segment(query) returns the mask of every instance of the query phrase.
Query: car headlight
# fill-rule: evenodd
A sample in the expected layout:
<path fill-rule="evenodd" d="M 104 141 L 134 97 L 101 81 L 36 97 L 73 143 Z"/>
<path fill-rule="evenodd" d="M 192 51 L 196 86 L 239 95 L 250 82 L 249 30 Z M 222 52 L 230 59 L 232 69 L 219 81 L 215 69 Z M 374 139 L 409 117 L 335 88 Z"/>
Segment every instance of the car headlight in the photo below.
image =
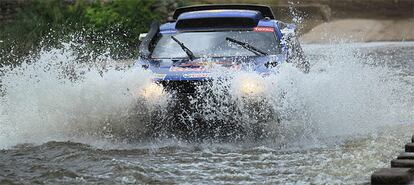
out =
<path fill-rule="evenodd" d="M 142 97 L 146 99 L 146 100 L 155 101 L 159 98 L 164 95 L 165 92 L 163 87 L 156 83 L 152 82 L 143 87 L 139 93 Z"/>
<path fill-rule="evenodd" d="M 265 90 L 265 85 L 262 78 L 259 76 L 254 75 L 254 76 L 248 75 L 250 76 L 243 76 L 237 80 L 236 84 L 237 88 L 243 97 L 244 96 L 254 96 L 262 94 Z"/>

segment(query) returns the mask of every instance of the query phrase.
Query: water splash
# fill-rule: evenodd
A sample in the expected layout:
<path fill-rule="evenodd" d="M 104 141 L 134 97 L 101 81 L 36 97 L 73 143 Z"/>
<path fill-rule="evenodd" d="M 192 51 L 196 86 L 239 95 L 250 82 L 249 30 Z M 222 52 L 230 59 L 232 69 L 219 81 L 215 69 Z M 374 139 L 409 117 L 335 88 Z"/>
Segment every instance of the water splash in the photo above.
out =
<path fill-rule="evenodd" d="M 23 63 L 20 67 L 2 69 L 3 73 L 1 79 L 4 96 L 1 97 L 0 116 L 1 127 L 0 132 L 0 145 L 5 146 L 28 142 L 33 143 L 40 143 L 52 140 L 70 140 L 82 136 L 112 137 L 130 131 L 144 129 L 146 125 L 139 125 L 139 122 L 131 122 L 129 117 L 131 113 L 150 111 L 150 106 L 146 106 L 146 109 L 137 109 L 136 104 L 146 104 L 136 94 L 151 82 L 152 74 L 137 68 L 125 69 L 116 66 L 110 57 L 102 58 L 94 63 L 78 63 L 76 54 L 70 49 L 71 44 L 67 44 L 62 49 L 41 50 L 39 57 L 30 58 L 29 62 Z"/>
<path fill-rule="evenodd" d="M 37 56 L 17 67 L 2 69 L 1 83 L 4 95 L 0 99 L 0 147 L 12 146 L 21 143 L 41 143 L 53 140 L 68 140 L 94 143 L 98 140 L 109 140 L 138 139 L 148 132 L 152 120 L 161 121 L 168 125 L 172 122 L 171 117 L 182 116 L 188 125 L 195 124 L 201 118 L 209 123 L 218 123 L 229 127 L 225 129 L 209 130 L 213 134 L 226 134 L 237 122 L 245 131 L 240 134 L 253 135 L 259 133 L 262 139 L 277 146 L 307 141 L 319 144 L 328 142 L 333 137 L 346 137 L 367 134 L 387 125 L 400 124 L 407 120 L 414 120 L 413 80 L 411 76 L 396 68 L 384 65 L 377 59 L 360 52 L 351 45 L 333 45 L 329 46 L 307 46 L 306 51 L 312 63 L 311 71 L 306 75 L 290 64 L 283 64 L 275 68 L 275 73 L 265 78 L 258 86 L 263 86 L 262 93 L 251 101 L 240 93 L 241 79 L 252 79 L 257 80 L 264 78 L 252 72 L 228 72 L 218 71 L 213 74 L 213 82 L 199 87 L 200 91 L 208 92 L 209 96 L 192 98 L 190 103 L 198 105 L 196 113 L 170 115 L 167 107 L 170 94 L 166 94 L 156 103 L 147 102 L 140 94 L 147 85 L 151 83 L 152 73 L 136 68 L 120 67 L 110 58 L 106 56 L 101 57 L 98 62 L 79 63 L 75 54 L 68 46 L 61 49 L 44 50 Z M 85 139 L 92 136 L 91 142 Z M 229 136 L 240 137 L 235 134 Z"/>
<path fill-rule="evenodd" d="M 322 51 L 316 48 L 309 48 L 309 53 L 324 52 L 313 63 L 310 74 L 302 74 L 297 72 L 291 67 L 284 68 L 277 77 L 277 84 L 289 94 L 287 98 L 283 99 L 290 109 L 301 110 L 303 117 L 298 119 L 311 124 L 313 128 L 316 128 L 318 137 L 339 136 L 350 136 L 374 131 L 386 125 L 390 125 L 400 124 L 404 118 L 412 120 L 412 115 L 408 111 L 413 109 L 411 105 L 414 101 L 412 94 L 414 85 L 401 81 L 401 76 L 396 69 L 381 65 L 377 59 L 367 56 L 357 50 L 351 45 L 335 45 L 330 48 L 324 47 Z"/>

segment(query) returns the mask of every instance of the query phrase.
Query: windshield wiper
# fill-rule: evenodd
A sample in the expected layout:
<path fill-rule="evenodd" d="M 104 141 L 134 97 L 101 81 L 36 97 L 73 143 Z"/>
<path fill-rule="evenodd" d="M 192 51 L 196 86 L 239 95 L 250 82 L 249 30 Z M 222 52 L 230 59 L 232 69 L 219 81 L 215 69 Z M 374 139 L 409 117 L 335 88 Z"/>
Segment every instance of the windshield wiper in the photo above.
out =
<path fill-rule="evenodd" d="M 194 60 L 195 56 L 191 50 L 184 45 L 184 43 L 183 43 L 173 36 L 170 37 L 173 39 L 178 45 L 179 43 L 179 45 L 184 52 L 185 50 L 185 52 L 189 58 L 190 60 Z"/>
<path fill-rule="evenodd" d="M 268 55 L 267 53 L 249 44 L 245 42 L 239 41 L 232 38 L 226 37 L 226 40 L 231 42 L 234 43 L 235 43 L 252 52 L 259 56 Z"/>

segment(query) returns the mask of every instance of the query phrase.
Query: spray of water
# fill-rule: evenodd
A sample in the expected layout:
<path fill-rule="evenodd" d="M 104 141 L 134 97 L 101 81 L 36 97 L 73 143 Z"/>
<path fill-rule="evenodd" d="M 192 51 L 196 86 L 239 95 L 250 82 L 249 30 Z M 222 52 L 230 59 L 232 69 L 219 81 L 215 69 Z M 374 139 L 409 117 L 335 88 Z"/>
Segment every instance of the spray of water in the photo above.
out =
<path fill-rule="evenodd" d="M 375 59 L 363 55 L 348 45 L 336 45 L 322 54 L 320 48 L 313 46 L 307 47 L 306 52 L 311 55 L 320 52 L 317 58 L 310 57 L 312 64 L 311 70 L 307 75 L 288 63 L 277 66 L 271 76 L 263 77 L 251 72 L 231 72 L 218 70 L 212 74 L 213 82 L 199 86 L 200 95 L 190 98 L 191 105 L 197 105 L 197 110 L 189 114 L 179 114 L 169 115 L 168 106 L 172 95 L 163 92 L 155 102 L 145 97 L 145 88 L 152 84 L 151 79 L 153 74 L 145 70 L 133 67 L 119 68 L 114 60 L 103 56 L 98 62 L 82 63 L 77 62 L 75 53 L 68 46 L 61 49 L 43 50 L 38 57 L 32 58 L 18 67 L 2 69 L 1 86 L 3 95 L 0 99 L 0 147 L 7 147 L 22 143 L 41 143 L 53 140 L 65 140 L 78 141 L 86 137 L 96 140 L 127 140 L 143 138 L 150 131 L 154 121 L 163 122 L 167 125 L 173 122 L 171 118 L 178 117 L 187 125 L 194 125 L 201 119 L 212 125 L 221 123 L 222 127 L 211 127 L 210 134 L 223 135 L 227 134 L 231 137 L 240 137 L 247 135 L 281 145 L 294 141 L 307 141 L 325 142 L 327 138 L 355 136 L 375 131 L 383 126 L 401 123 L 405 120 L 414 120 L 413 102 L 413 84 L 411 76 L 401 75 L 400 70 L 383 65 L 377 65 Z M 247 79 L 257 82 L 255 89 L 260 91 L 257 96 L 246 96 L 241 89 Z M 232 129 L 244 130 L 233 135 Z"/>
<path fill-rule="evenodd" d="M 85 136 L 94 136 L 108 138 L 134 131 L 137 135 L 146 127 L 139 122 L 131 121 L 130 114 L 147 115 L 146 113 L 151 111 L 151 106 L 147 106 L 143 109 L 135 105 L 151 104 L 142 100 L 141 93 L 146 86 L 151 83 L 152 74 L 137 68 L 125 69 L 113 66 L 113 61 L 108 57 L 102 58 L 92 64 L 77 62 L 77 56 L 71 49 L 72 42 L 60 49 L 44 50 L 36 57 L 32 58 L 20 66 L 13 68 L 2 68 L 1 86 L 4 94 L 1 98 L 0 115 L 0 142 L 2 146 L 8 146 L 20 143 L 40 143 L 52 140 L 70 140 L 74 138 Z"/>
<path fill-rule="evenodd" d="M 308 125 L 317 131 L 317 137 L 343 136 L 349 136 L 365 134 L 376 130 L 386 125 L 395 124 L 400 124 L 404 118 L 412 120 L 413 100 L 413 88 L 412 83 L 408 83 L 401 81 L 401 76 L 397 71 L 399 70 L 384 66 L 378 65 L 374 58 L 367 57 L 360 53 L 351 46 L 343 45 L 336 45 L 329 49 L 323 48 L 324 54 L 314 61 L 310 74 L 300 73 L 290 66 L 285 66 L 281 67 L 279 74 L 274 76 L 275 83 L 281 89 L 286 92 L 285 98 L 281 99 L 281 102 L 273 102 L 272 105 L 280 105 L 282 102 L 280 112 L 283 114 L 290 113 L 292 109 L 296 113 L 286 116 L 293 117 L 294 123 L 300 123 L 306 126 Z M 309 53 L 321 52 L 321 50 L 310 48 Z"/>

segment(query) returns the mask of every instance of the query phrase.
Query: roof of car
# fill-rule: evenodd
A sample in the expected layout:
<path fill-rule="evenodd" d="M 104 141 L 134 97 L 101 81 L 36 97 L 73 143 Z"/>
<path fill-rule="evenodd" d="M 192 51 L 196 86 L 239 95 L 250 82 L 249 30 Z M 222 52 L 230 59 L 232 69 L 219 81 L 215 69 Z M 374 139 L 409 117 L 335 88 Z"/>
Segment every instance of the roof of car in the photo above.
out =
<path fill-rule="evenodd" d="M 195 11 L 183 13 L 177 18 L 177 21 L 184 19 L 191 19 L 210 18 L 216 18 L 235 17 L 246 18 L 257 19 L 259 20 L 263 18 L 263 17 L 261 13 L 257 11 L 247 10 L 205 10 L 201 11 Z"/>
<path fill-rule="evenodd" d="M 160 31 L 163 33 L 175 33 L 177 31 L 176 26 L 176 22 L 170 22 L 168 23 L 162 24 L 160 27 Z M 262 27 L 275 27 L 274 20 L 260 20 L 257 25 L 257 26 Z"/>
<path fill-rule="evenodd" d="M 204 29 L 209 28 L 207 29 L 222 28 L 240 28 L 253 27 L 257 26 L 259 21 L 264 18 L 260 12 L 251 10 L 204 10 L 200 11 L 195 11 L 183 13 L 177 18 L 176 29 L 184 30 L 199 29 Z"/>
<path fill-rule="evenodd" d="M 215 4 L 213 5 L 205 5 L 189 6 L 176 9 L 173 15 L 173 19 L 177 19 L 181 14 L 188 12 L 200 11 L 207 10 L 248 10 L 260 12 L 263 16 L 263 17 L 267 17 L 274 20 L 274 16 L 272 10 L 269 6 L 260 5 L 242 4 Z"/>

